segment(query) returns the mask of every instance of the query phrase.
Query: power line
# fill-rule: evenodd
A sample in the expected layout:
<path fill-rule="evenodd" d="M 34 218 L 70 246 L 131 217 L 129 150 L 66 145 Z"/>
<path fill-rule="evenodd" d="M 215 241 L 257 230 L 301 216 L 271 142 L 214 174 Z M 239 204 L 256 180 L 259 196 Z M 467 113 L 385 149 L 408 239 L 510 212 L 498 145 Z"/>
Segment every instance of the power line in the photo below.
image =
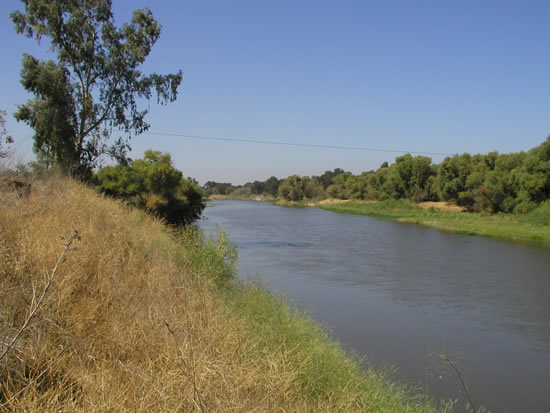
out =
<path fill-rule="evenodd" d="M 16 149 L 22 145 L 24 143 L 28 141 L 35 136 L 33 135 L 29 135 L 21 139 L 16 141 L 12 144 L 12 148 L 15 149 Z"/>
<path fill-rule="evenodd" d="M 193 135 L 159 132 L 145 132 L 145 134 L 164 136 L 179 137 L 196 139 L 220 141 L 239 142 L 259 144 L 276 145 L 302 147 L 332 149 L 349 150 L 370 151 L 375 152 L 398 153 L 405 153 L 425 155 L 453 156 L 455 154 L 447 153 L 419 151 L 410 151 L 376 148 L 329 145 L 311 144 L 276 141 L 267 141 L 250 139 L 236 138 L 230 138 L 207 136 Z"/>
<path fill-rule="evenodd" d="M 159 132 L 145 132 L 146 134 L 164 136 L 180 137 L 196 139 L 222 141 L 274 145 L 319 148 L 329 149 L 352 150 L 367 151 L 393 153 L 404 153 L 439 156 L 451 156 L 456 155 L 449 153 L 418 151 L 412 151 L 378 148 L 360 147 L 329 145 L 311 144 L 276 141 L 267 141 L 250 139 L 236 138 L 230 138 L 182 134 Z M 14 149 L 20 146 L 31 138 L 33 137 L 33 135 L 29 135 L 13 144 Z"/>

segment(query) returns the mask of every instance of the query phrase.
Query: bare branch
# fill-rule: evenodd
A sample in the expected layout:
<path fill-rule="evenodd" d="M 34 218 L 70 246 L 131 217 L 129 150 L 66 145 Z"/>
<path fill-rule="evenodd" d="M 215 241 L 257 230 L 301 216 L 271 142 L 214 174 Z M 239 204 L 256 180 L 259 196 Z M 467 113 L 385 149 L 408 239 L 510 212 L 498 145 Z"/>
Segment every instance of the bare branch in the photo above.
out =
<path fill-rule="evenodd" d="M 4 350 L 0 355 L 0 359 L 1 361 L 15 345 L 22 334 L 28 327 L 31 321 L 41 306 L 46 295 L 53 281 L 59 265 L 64 261 L 65 254 L 74 240 L 81 237 L 75 229 L 74 234 L 68 239 L 62 252 L 58 258 L 56 263 L 51 273 L 47 279 L 43 290 L 39 298 L 36 301 L 36 295 L 33 291 L 33 294 L 29 312 L 23 324 L 8 344 L 4 344 Z"/>
<path fill-rule="evenodd" d="M 468 389 L 464 379 L 455 361 L 450 360 L 446 353 L 440 353 L 440 358 L 446 362 L 453 368 L 457 375 L 461 383 L 463 389 L 468 399 L 470 406 L 475 413 L 477 410 L 472 400 Z"/>
<path fill-rule="evenodd" d="M 117 79 L 109 95 L 109 98 L 102 115 L 97 121 L 90 125 L 88 129 L 83 132 L 80 138 L 83 143 L 85 135 L 86 136 L 92 131 L 98 127 L 102 122 L 106 120 L 107 116 L 110 112 L 113 104 L 113 98 L 119 82 L 119 79 Z"/>

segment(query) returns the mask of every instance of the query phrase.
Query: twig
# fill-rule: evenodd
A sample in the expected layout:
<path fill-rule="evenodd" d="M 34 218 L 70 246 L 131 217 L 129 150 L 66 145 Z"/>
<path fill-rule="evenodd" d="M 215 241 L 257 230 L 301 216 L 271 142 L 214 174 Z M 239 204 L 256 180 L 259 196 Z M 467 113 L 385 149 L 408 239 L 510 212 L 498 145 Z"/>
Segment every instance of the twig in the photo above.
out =
<path fill-rule="evenodd" d="M 195 376 L 195 372 L 193 360 L 191 362 L 192 365 L 190 369 L 187 363 L 183 352 L 180 348 L 177 338 L 174 332 L 166 321 L 164 323 L 169 332 L 173 338 L 180 354 L 180 357 L 184 367 L 183 373 L 188 379 L 192 384 L 194 393 L 194 397 L 198 403 L 197 403 L 201 411 L 201 412 L 205 413 L 206 409 L 204 402 L 198 388 L 196 384 Z M 188 372 L 191 371 L 191 373 Z"/>
<path fill-rule="evenodd" d="M 36 294 L 34 293 L 31 301 L 30 310 L 23 324 L 19 329 L 10 342 L 4 345 L 4 349 L 0 356 L 1 361 L 14 346 L 22 334 L 28 327 L 31 321 L 36 314 L 42 303 L 54 279 L 57 270 L 59 266 L 63 261 L 66 252 L 75 239 L 80 239 L 79 233 L 75 230 L 74 234 L 68 239 L 62 252 L 58 258 L 56 263 L 51 273 L 47 279 L 45 286 L 40 296 L 36 302 L 35 300 Z"/>
<path fill-rule="evenodd" d="M 458 367 L 454 361 L 450 360 L 448 356 L 444 353 L 440 353 L 440 358 L 449 364 L 453 368 L 457 375 L 461 383 L 463 389 L 468 399 L 469 403 L 471 407 L 474 412 L 478 412 L 472 400 L 468 389 L 464 379 Z"/>

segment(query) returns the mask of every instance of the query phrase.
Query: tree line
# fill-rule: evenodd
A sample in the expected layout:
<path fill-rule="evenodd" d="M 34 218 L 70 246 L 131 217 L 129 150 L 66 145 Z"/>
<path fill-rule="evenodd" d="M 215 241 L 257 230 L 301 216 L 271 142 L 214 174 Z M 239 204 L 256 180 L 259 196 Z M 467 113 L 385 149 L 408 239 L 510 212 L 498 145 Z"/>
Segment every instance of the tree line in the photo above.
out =
<path fill-rule="evenodd" d="M 356 175 L 338 168 L 318 176 L 305 176 L 293 175 L 283 179 L 272 177 L 265 181 L 254 181 L 241 186 L 234 186 L 228 183 L 207 182 L 203 187 L 206 195 L 222 194 L 240 197 L 263 195 L 275 197 L 288 201 L 317 200 L 332 198 L 347 200 L 370 200 L 407 199 L 414 202 L 431 201 L 443 201 L 457 204 L 475 212 L 491 212 L 527 213 L 545 201 L 550 200 L 550 135 L 543 143 L 526 152 L 503 154 L 496 152 L 472 155 L 468 153 L 446 157 L 440 164 L 432 163 L 431 157 L 406 155 L 397 157 L 393 163 L 384 162 L 377 170 L 373 170 Z"/>

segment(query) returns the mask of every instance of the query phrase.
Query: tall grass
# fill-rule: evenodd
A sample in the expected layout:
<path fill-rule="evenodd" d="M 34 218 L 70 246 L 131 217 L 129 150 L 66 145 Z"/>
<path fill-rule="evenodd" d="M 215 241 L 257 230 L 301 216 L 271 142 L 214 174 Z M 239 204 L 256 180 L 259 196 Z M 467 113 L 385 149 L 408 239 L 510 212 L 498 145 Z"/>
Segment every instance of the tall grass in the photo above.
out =
<path fill-rule="evenodd" d="M 292 310 L 279 298 L 254 285 L 242 285 L 234 280 L 236 254 L 226 234 L 221 232 L 217 240 L 205 240 L 199 231 L 170 229 L 158 220 L 109 199 L 103 198 L 84 186 L 63 177 L 34 182 L 29 196 L 5 196 L 10 188 L 1 189 L 3 202 L 0 207 L 0 354 L 6 353 L 0 360 L 0 411 L 80 412 L 99 411 L 134 412 L 150 411 L 243 412 L 435 411 L 431 403 L 406 391 L 372 370 L 365 372 L 304 315 Z"/>

